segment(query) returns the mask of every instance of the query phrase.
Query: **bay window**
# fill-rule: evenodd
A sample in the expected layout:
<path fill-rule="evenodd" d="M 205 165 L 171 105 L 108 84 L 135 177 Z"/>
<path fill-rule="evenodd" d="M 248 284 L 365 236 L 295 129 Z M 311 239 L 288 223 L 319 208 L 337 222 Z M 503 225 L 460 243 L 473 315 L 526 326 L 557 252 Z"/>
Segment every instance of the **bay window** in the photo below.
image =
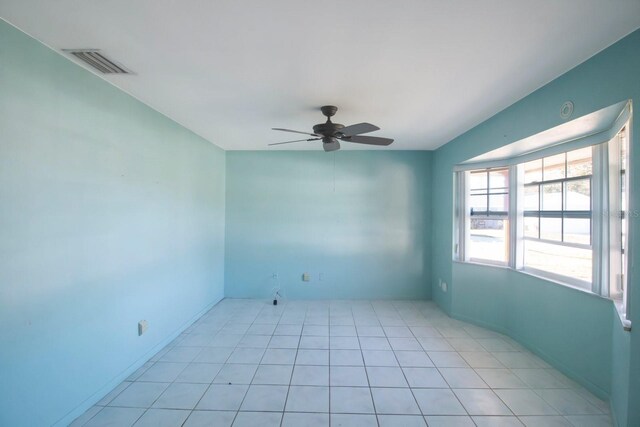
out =
<path fill-rule="evenodd" d="M 591 135 L 541 147 L 537 151 L 527 152 L 518 146 L 495 150 L 497 154 L 486 153 L 456 167 L 455 177 L 454 260 L 503 266 L 587 291 L 615 300 L 626 323 L 626 283 L 628 232 L 630 102 L 610 128 L 599 135 Z M 505 152 L 517 152 L 520 148 L 523 153 L 509 158 L 501 157 Z"/>

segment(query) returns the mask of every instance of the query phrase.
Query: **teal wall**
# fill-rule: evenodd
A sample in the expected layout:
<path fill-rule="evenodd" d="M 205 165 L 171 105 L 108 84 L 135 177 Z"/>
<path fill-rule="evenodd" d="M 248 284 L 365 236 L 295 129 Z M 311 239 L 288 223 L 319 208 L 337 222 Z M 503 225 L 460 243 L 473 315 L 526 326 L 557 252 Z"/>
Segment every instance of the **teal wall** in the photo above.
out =
<path fill-rule="evenodd" d="M 434 157 L 433 181 L 439 183 L 433 190 L 433 251 L 433 284 L 441 278 L 449 284 L 447 293 L 437 286 L 433 286 L 433 299 L 451 315 L 492 327 L 510 334 L 597 393 L 611 395 L 615 418 L 620 425 L 640 426 L 640 297 L 640 290 L 631 288 L 632 320 L 635 326 L 631 333 L 624 332 L 610 302 L 515 272 L 499 271 L 495 268 L 471 266 L 452 262 L 452 166 L 462 161 L 561 124 L 559 109 L 564 101 L 571 100 L 575 105 L 574 117 L 578 117 L 627 99 L 633 99 L 635 108 L 633 119 L 637 127 L 640 102 L 640 31 L 637 31 L 493 117 L 438 149 Z M 633 135 L 630 210 L 640 211 L 640 172 L 640 132 L 636 130 Z M 630 256 L 633 261 L 628 279 L 632 287 L 640 282 L 637 263 L 640 239 L 634 238 L 640 230 L 638 216 L 633 214 L 630 224 Z M 562 329 L 569 331 L 564 336 Z"/>
<path fill-rule="evenodd" d="M 430 298 L 430 273 L 431 152 L 389 151 L 341 151 L 330 153 L 319 151 L 227 152 L 226 250 L 225 291 L 228 297 L 269 297 L 276 282 L 271 275 L 277 272 L 285 297 L 290 298 Z M 311 282 L 304 282 L 300 279 L 305 271 L 311 274 Z"/>
<path fill-rule="evenodd" d="M 204 310 L 223 297 L 224 259 L 224 152 L 6 24 L 0 22 L 0 426 L 28 426 L 65 425 L 112 388 Z M 138 338 L 137 323 L 142 319 L 149 320 L 149 331 Z"/>

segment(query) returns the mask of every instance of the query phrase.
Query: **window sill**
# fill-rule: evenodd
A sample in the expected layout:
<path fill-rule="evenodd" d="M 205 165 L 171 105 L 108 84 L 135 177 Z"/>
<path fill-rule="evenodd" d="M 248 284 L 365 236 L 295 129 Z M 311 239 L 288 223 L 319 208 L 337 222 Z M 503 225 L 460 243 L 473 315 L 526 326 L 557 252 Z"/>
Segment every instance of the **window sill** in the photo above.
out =
<path fill-rule="evenodd" d="M 632 327 L 632 325 L 631 321 L 626 318 L 626 313 L 624 312 L 624 308 L 622 300 L 617 299 L 613 299 L 614 306 L 619 317 L 619 319 L 624 330 L 625 331 L 631 331 Z"/>

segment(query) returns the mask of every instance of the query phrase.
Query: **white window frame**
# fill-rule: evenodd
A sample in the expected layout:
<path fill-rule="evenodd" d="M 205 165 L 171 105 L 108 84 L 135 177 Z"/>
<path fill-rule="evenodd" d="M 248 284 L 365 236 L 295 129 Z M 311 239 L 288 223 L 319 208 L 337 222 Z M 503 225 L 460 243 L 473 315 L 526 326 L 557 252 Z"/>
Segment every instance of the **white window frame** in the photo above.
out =
<path fill-rule="evenodd" d="M 526 274 L 530 274 L 586 292 L 611 299 L 615 302 L 625 329 L 630 330 L 627 274 L 633 261 L 629 243 L 629 221 L 625 221 L 626 245 L 626 271 L 620 271 L 621 267 L 612 266 L 619 260 L 616 256 L 616 240 L 611 235 L 620 235 L 621 228 L 619 200 L 621 196 L 620 189 L 619 169 L 613 155 L 619 152 L 619 148 L 614 141 L 621 130 L 626 128 L 627 169 L 625 174 L 627 209 L 629 209 L 629 181 L 632 138 L 631 107 L 630 101 L 611 127 L 606 131 L 562 143 L 552 144 L 544 149 L 511 158 L 456 165 L 454 169 L 454 201 L 453 260 L 460 262 L 468 262 L 512 269 Z M 582 148 L 593 146 L 593 170 L 591 180 L 591 217 L 592 281 L 588 283 L 576 278 L 568 277 L 524 266 L 523 244 L 524 240 L 524 168 L 519 166 L 529 161 Z M 470 259 L 467 254 L 470 225 L 469 196 L 467 172 L 471 171 L 509 167 L 509 209 L 508 216 L 510 229 L 509 242 L 509 257 L 507 264 L 480 259 Z M 620 298 L 614 298 L 610 288 L 615 279 L 623 282 L 624 289 Z M 615 177 L 619 185 L 611 185 Z M 574 246 L 569 242 L 564 246 Z"/>

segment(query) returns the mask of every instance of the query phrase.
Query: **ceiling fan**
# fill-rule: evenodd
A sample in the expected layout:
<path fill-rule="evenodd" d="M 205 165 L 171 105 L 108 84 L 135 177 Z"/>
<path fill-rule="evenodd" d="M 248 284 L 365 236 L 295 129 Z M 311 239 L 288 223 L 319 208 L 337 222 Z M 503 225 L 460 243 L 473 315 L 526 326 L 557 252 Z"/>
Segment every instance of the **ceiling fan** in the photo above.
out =
<path fill-rule="evenodd" d="M 324 152 L 336 151 L 340 149 L 340 145 L 339 141 L 343 141 L 364 144 L 382 146 L 389 146 L 394 140 L 392 139 L 359 135 L 379 130 L 378 127 L 369 123 L 361 123 L 348 126 L 332 122 L 331 118 L 337 111 L 337 107 L 333 106 L 321 106 L 322 114 L 327 117 L 327 121 L 313 126 L 313 133 L 280 128 L 272 128 L 273 130 L 303 134 L 314 137 L 312 138 L 268 144 L 270 146 L 306 141 L 313 141 L 322 140 Z"/>

